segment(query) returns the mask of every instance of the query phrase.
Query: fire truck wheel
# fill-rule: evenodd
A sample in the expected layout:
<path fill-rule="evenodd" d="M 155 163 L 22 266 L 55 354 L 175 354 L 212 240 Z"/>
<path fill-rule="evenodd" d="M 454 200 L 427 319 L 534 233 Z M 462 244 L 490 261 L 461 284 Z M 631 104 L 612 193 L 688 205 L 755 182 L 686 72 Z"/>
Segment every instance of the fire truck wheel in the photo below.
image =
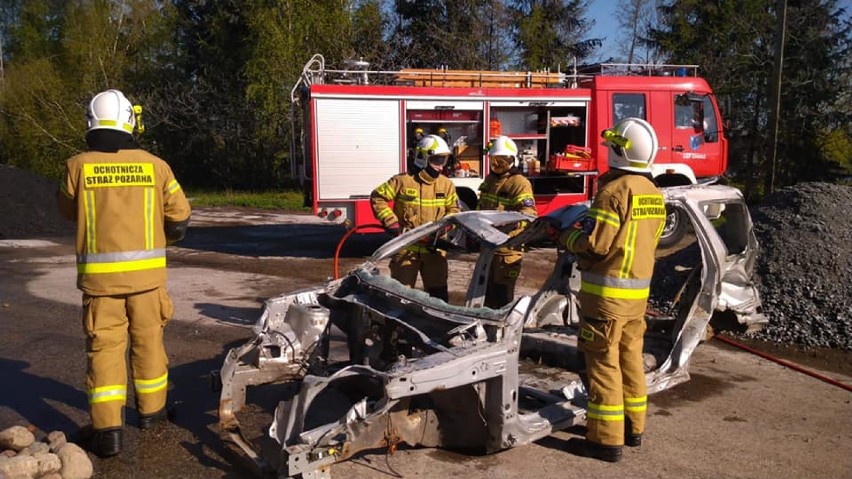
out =
<path fill-rule="evenodd" d="M 658 243 L 658 247 L 663 248 L 670 247 L 680 242 L 687 233 L 689 221 L 685 213 L 677 207 L 667 206 L 667 212 L 666 223 Z"/>

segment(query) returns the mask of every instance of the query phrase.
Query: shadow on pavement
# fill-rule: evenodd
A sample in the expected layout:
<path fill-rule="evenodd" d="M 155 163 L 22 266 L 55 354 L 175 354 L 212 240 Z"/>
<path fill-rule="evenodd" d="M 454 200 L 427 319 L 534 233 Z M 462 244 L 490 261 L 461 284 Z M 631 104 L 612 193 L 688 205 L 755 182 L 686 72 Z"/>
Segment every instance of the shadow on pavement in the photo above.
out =
<path fill-rule="evenodd" d="M 176 245 L 184 248 L 205 251 L 256 257 L 267 256 L 310 258 L 319 259 L 333 258 L 339 242 L 346 232 L 342 226 L 327 225 L 280 224 L 276 225 L 231 226 L 212 226 L 190 227 L 184 239 Z M 341 258 L 367 257 L 388 240 L 388 236 L 384 234 L 359 234 L 350 235 L 341 250 Z"/>
<path fill-rule="evenodd" d="M 51 402 L 61 403 L 88 413 L 88 405 L 86 395 L 83 391 L 49 378 L 45 378 L 25 371 L 31 364 L 24 361 L 12 360 L 0 357 L 0 384 L 5 385 L 4 392 L 0 394 L 0 406 L 7 407 L 24 417 L 27 421 L 41 430 L 47 432 L 58 430 L 69 432 L 76 431 L 79 427 L 76 422 L 51 404 Z"/>
<path fill-rule="evenodd" d="M 201 466 L 227 472 L 227 477 L 252 477 L 253 472 L 247 459 L 241 456 L 237 450 L 231 447 L 219 433 L 218 420 L 219 393 L 214 391 L 211 385 L 211 371 L 220 369 L 227 353 L 230 349 L 243 344 L 246 340 L 236 340 L 225 345 L 222 352 L 215 357 L 203 359 L 170 368 L 170 380 L 169 402 L 174 405 L 175 413 L 172 424 L 192 435 L 192 440 L 182 440 L 176 445 L 195 458 Z"/>
<path fill-rule="evenodd" d="M 197 303 L 193 306 L 202 316 L 226 323 L 242 325 L 254 325 L 262 311 L 262 307 L 238 307 L 226 306 L 214 303 Z M 258 298 L 258 302 L 263 303 L 266 298 Z"/>

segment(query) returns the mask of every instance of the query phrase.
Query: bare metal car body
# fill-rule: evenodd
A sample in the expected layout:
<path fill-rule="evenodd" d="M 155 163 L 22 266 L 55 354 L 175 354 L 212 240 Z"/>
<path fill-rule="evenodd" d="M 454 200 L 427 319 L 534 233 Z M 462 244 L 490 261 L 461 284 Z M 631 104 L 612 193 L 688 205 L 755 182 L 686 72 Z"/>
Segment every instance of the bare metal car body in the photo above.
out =
<path fill-rule="evenodd" d="M 281 477 L 329 478 L 330 466 L 367 449 L 394 448 L 399 444 L 492 452 L 528 443 L 585 420 L 585 389 L 579 376 L 580 354 L 576 346 L 577 307 L 574 297 L 576 278 L 571 254 L 559 251 L 550 274 L 536 294 L 522 296 L 500 310 L 482 307 L 488 270 L 496 247 L 543 242 L 548 222 L 573 223 L 584 209 L 574 206 L 555 215 L 535 220 L 522 234 L 510 239 L 500 228 L 530 219 L 515 212 L 466 212 L 417 228 L 383 245 L 364 265 L 323 287 L 287 294 L 268 300 L 255 328 L 256 338 L 230 351 L 221 370 L 220 427 L 259 465 L 269 465 L 241 435 L 236 414 L 245 404 L 247 386 L 289 382 L 297 384 L 297 392 L 279 403 L 268 433 L 280 449 L 275 468 Z M 758 248 L 748 211 L 738 189 L 715 185 L 666 188 L 666 203 L 680 209 L 691 221 L 701 259 L 686 279 L 671 316 L 649 315 L 645 346 L 645 364 L 649 394 L 688 380 L 689 356 L 705 336 L 705 330 L 714 312 L 727 311 L 750 328 L 764 323 L 757 291 L 750 280 Z M 463 305 L 449 304 L 380 274 L 376 265 L 401 249 L 444 232 L 449 224 L 481 245 Z M 343 360 L 335 362 L 333 331 L 343 332 Z M 543 366 L 530 367 L 522 362 L 530 356 Z M 544 368 L 549 371 L 544 380 L 535 374 Z"/>

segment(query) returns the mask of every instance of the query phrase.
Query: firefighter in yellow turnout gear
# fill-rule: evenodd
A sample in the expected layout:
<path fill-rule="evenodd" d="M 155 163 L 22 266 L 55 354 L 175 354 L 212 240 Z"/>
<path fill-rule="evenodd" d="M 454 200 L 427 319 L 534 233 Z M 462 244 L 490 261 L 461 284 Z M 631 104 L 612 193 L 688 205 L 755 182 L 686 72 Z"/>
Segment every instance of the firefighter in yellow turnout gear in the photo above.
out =
<path fill-rule="evenodd" d="M 166 289 L 166 244 L 183 238 L 189 221 L 190 207 L 169 166 L 159 158 L 138 148 L 132 134 L 141 127 L 139 106 L 135 108 L 119 90 L 108 90 L 95 96 L 88 106 L 87 151 L 67 160 L 65 176 L 57 196 L 60 213 L 77 223 L 76 255 L 77 261 L 77 286 L 83 293 L 82 325 L 85 332 L 88 362 L 87 385 L 94 434 L 91 446 L 93 452 L 103 457 L 118 455 L 122 446 L 123 409 L 127 396 L 127 348 L 130 335 L 130 360 L 140 427 L 146 429 L 165 417 L 168 376 L 168 361 L 163 342 L 163 330 L 175 310 Z"/>
<path fill-rule="evenodd" d="M 477 210 L 517 211 L 535 217 L 537 213 L 531 183 L 515 166 L 519 152 L 514 141 L 505 136 L 499 136 L 493 140 L 489 146 L 490 168 L 491 172 L 480 186 L 480 197 Z M 495 257 L 489 273 L 484 305 L 490 308 L 500 308 L 513 300 L 515 287 L 521 268 L 523 253 L 520 249 L 508 248 L 498 248 L 495 253 Z M 513 237 L 523 231 L 527 225 L 525 221 L 508 234 Z"/>
<path fill-rule="evenodd" d="M 577 255 L 577 267 L 581 274 L 579 347 L 584 352 L 588 382 L 587 440 L 574 452 L 610 462 L 621 460 L 621 445 L 639 446 L 644 431 L 647 406 L 647 393 L 643 362 L 643 337 L 646 327 L 644 320 L 654 267 L 656 246 L 663 229 L 666 216 L 664 198 L 649 176 L 658 146 L 657 137 L 651 125 L 641 119 L 629 118 L 619 122 L 603 134 L 611 148 L 609 154 L 610 171 L 600 178 L 601 185 L 585 220 L 560 235 L 560 242 Z"/>
<path fill-rule="evenodd" d="M 376 217 L 393 237 L 405 231 L 459 212 L 458 198 L 454 184 L 440 172 L 449 158 L 450 150 L 445 141 L 436 135 L 427 135 L 418 142 L 415 170 L 394 176 L 371 192 L 371 206 Z M 445 252 L 430 245 L 411 245 L 395 255 L 390 262 L 391 277 L 410 287 L 414 287 L 419 273 L 422 279 L 425 291 L 432 296 L 448 301 L 448 267 Z M 389 202 L 395 202 L 392 209 Z"/>

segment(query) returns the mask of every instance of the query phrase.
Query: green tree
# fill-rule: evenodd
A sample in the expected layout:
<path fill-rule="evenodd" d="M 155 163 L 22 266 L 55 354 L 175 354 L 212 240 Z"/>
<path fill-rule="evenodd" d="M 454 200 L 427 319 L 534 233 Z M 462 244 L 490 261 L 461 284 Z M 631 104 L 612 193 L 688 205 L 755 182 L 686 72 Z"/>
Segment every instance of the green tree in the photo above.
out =
<path fill-rule="evenodd" d="M 9 47 L 4 80 L 0 89 L 0 135 L 3 145 L 0 161 L 30 169 L 46 175 L 59 177 L 65 158 L 84 149 L 84 106 L 94 93 L 109 88 L 123 89 L 133 99 L 133 83 L 126 80 L 127 75 L 157 40 L 151 37 L 163 13 L 164 3 L 151 0 L 135 0 L 121 3 L 99 0 L 72 2 L 33 0 L 20 3 L 20 8 L 8 17 L 15 21 L 8 29 Z"/>
<path fill-rule="evenodd" d="M 534 70 L 549 69 L 553 71 L 566 69 L 575 59 L 580 62 L 589 57 L 602 45 L 602 40 L 595 38 L 591 39 L 585 38 L 595 21 L 584 18 L 589 4 L 586 0 L 517 0 L 508 2 L 514 26 L 513 37 L 517 52 L 516 62 L 519 68 Z"/>
<path fill-rule="evenodd" d="M 485 70 L 504 70 L 508 65 L 513 47 L 511 35 L 512 23 L 508 10 L 502 0 L 491 0 L 482 3 L 475 15 L 483 22 L 478 28 L 482 29 L 481 41 L 477 44 L 480 57 L 483 59 Z"/>
<path fill-rule="evenodd" d="M 450 69 L 495 70 L 504 68 L 509 57 L 510 41 L 509 31 L 510 21 L 504 2 L 500 0 L 398 0 L 394 2 L 395 21 L 392 30 L 394 65 L 398 68 L 406 67 L 421 68 L 438 68 L 445 66 Z"/>
<path fill-rule="evenodd" d="M 390 21 L 382 10 L 382 2 L 378 0 L 367 0 L 358 3 L 352 18 L 352 58 L 357 57 L 371 63 L 372 68 L 381 70 L 390 68 L 392 48 L 386 38 L 389 33 Z"/>
<path fill-rule="evenodd" d="M 289 150 L 291 132 L 289 111 L 290 90 L 299 78 L 304 64 L 316 53 L 322 53 L 329 65 L 338 65 L 355 54 L 351 41 L 352 27 L 350 4 L 344 0 L 317 2 L 304 1 L 266 2 L 247 10 L 249 34 L 245 64 L 246 82 L 243 99 L 250 111 L 251 121 L 254 129 L 250 134 L 254 142 L 250 180 L 254 186 L 272 187 L 280 185 L 290 173 Z M 368 2 L 355 12 L 367 12 L 375 2 Z"/>
<path fill-rule="evenodd" d="M 669 62 L 700 64 L 704 75 L 720 97 L 724 115 L 731 121 L 729 174 L 746 185 L 746 194 L 751 198 L 760 197 L 773 167 L 769 158 L 773 143 L 769 137 L 772 84 L 777 31 L 776 2 L 771 0 L 706 1 L 702 0 L 680 0 L 661 8 L 661 27 L 651 33 L 655 46 L 668 54 Z M 781 102 L 777 167 L 778 186 L 804 179 L 826 179 L 833 168 L 824 148 L 826 131 L 848 123 L 849 115 L 837 115 L 838 98 L 848 90 L 850 32 L 846 14 L 834 0 L 790 2 L 781 81 Z"/>
<path fill-rule="evenodd" d="M 833 0 L 818 2 L 788 2 L 787 35 L 784 52 L 781 104 L 779 120 L 779 153 L 775 171 L 778 186 L 802 181 L 830 179 L 842 166 L 829 148 L 832 131 L 850 132 L 850 120 L 848 104 L 843 111 L 841 99 L 848 97 L 851 86 L 849 80 L 852 52 L 852 28 L 844 11 L 837 7 L 837 2 Z"/>
<path fill-rule="evenodd" d="M 394 57 L 394 64 L 400 67 L 425 68 L 437 68 L 451 60 L 444 49 L 444 43 L 441 38 L 444 33 L 446 22 L 445 2 L 438 0 L 395 0 L 396 22 L 394 26 L 392 42 L 395 46 Z"/>

